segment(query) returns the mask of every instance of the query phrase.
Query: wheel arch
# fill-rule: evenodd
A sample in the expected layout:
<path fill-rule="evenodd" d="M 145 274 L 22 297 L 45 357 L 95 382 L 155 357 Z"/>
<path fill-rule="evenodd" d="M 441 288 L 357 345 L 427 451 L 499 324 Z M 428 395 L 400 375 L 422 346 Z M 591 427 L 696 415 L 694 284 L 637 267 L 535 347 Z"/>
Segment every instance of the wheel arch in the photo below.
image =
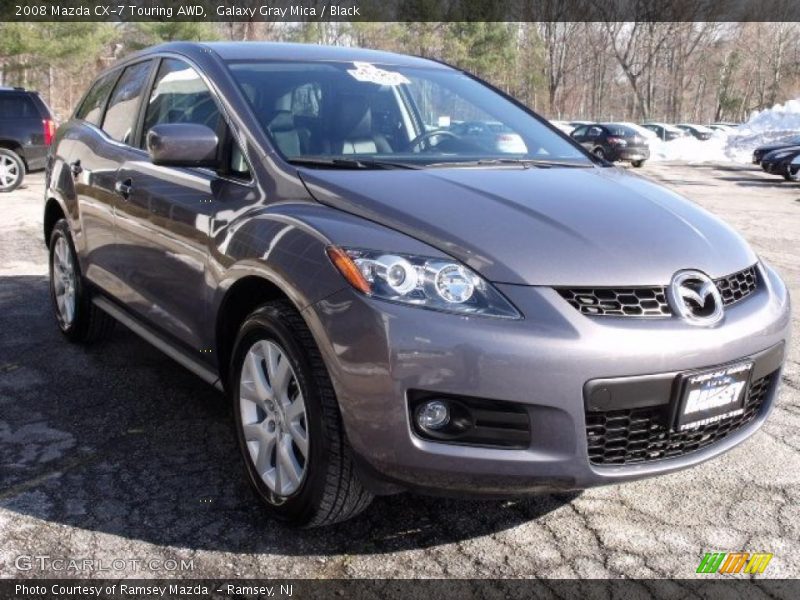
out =
<path fill-rule="evenodd" d="M 215 350 L 217 358 L 220 380 L 223 386 L 227 386 L 231 356 L 235 339 L 242 324 L 251 313 L 260 306 L 267 302 L 280 299 L 287 300 L 300 309 L 285 290 L 275 282 L 266 276 L 259 274 L 247 274 L 232 282 L 227 288 L 217 306 L 215 321 Z"/>
<path fill-rule="evenodd" d="M 58 200 L 53 197 L 49 197 L 46 202 L 45 205 L 43 221 L 43 229 L 45 245 L 49 248 L 50 238 L 55 225 L 61 218 L 66 219 L 66 213 Z"/>

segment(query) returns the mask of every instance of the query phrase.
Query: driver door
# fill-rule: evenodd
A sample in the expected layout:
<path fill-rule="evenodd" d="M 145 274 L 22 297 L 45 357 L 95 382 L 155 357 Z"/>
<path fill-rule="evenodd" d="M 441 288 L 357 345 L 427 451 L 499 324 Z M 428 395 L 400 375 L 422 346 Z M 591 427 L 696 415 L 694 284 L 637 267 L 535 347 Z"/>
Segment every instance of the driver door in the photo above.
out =
<path fill-rule="evenodd" d="M 181 168 L 153 165 L 148 156 L 122 165 L 120 175 L 130 190 L 117 212 L 117 243 L 125 258 L 125 304 L 161 330 L 196 353 L 209 348 L 211 335 L 206 318 L 206 308 L 209 291 L 206 282 L 206 268 L 214 217 L 224 203 L 235 202 L 252 190 L 247 180 L 240 182 L 205 168 Z M 198 73 L 188 64 L 178 59 L 166 58 L 161 60 L 151 90 L 145 98 L 140 146 L 144 149 L 147 132 L 156 125 L 167 123 L 186 123 L 203 124 L 216 131 L 221 142 L 225 139 L 226 126 L 213 96 Z"/>

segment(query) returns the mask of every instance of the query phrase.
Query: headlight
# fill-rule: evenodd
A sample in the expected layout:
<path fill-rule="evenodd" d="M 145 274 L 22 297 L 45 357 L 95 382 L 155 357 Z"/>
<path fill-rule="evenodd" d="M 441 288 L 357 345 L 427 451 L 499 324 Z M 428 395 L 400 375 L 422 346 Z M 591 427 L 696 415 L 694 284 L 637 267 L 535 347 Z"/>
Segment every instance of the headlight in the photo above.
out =
<path fill-rule="evenodd" d="M 371 250 L 340 248 L 332 246 L 327 249 L 329 257 L 348 282 L 358 290 L 374 298 L 448 312 L 518 319 L 522 316 L 494 287 L 469 268 L 453 260 L 387 253 Z"/>

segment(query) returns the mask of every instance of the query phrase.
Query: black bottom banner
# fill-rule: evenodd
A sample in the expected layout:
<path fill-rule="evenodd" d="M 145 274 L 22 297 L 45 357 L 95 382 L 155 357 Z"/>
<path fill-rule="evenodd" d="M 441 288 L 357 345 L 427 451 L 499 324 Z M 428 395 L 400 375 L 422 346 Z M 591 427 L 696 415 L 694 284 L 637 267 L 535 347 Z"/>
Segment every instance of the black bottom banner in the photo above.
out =
<path fill-rule="evenodd" d="M 307 579 L 267 580 L 211 580 L 83 579 L 0 580 L 0 598 L 63 600 L 99 598 L 116 600 L 187 599 L 240 599 L 247 598 L 359 600 L 402 600 L 479 599 L 483 600 L 522 599 L 561 599 L 600 600 L 652 598 L 681 600 L 695 598 L 728 600 L 770 598 L 793 600 L 800 597 L 800 580 L 715 579 L 682 580 L 655 579 L 649 580 L 499 580 L 435 579 L 366 580 Z"/>

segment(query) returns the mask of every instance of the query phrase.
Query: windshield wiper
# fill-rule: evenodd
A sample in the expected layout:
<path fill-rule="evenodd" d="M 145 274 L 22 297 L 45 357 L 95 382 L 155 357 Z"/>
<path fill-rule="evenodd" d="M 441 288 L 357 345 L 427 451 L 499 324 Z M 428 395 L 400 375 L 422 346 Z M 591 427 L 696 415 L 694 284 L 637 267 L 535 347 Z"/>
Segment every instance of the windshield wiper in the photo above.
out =
<path fill-rule="evenodd" d="M 410 163 L 396 162 L 368 159 L 330 158 L 303 157 L 290 159 L 288 162 L 295 165 L 329 168 L 362 170 L 377 169 L 418 169 L 422 167 Z"/>
<path fill-rule="evenodd" d="M 589 163 L 559 160 L 515 158 L 496 158 L 494 159 L 483 159 L 467 161 L 456 161 L 432 163 L 425 165 L 428 167 L 439 168 L 467 166 L 521 166 L 525 168 L 535 167 L 540 168 L 561 167 L 584 168 L 593 166 Z"/>

